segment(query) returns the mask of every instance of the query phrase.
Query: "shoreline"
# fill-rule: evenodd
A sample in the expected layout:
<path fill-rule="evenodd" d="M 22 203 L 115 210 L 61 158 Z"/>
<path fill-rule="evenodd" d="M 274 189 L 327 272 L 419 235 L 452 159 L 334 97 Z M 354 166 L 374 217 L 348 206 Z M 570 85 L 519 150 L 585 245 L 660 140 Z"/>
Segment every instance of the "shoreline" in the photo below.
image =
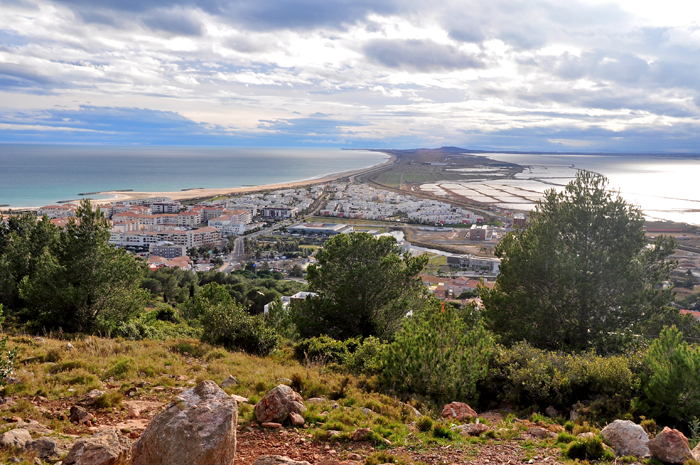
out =
<path fill-rule="evenodd" d="M 381 152 L 389 157 L 385 162 L 359 169 L 326 174 L 313 178 L 302 180 L 252 186 L 244 186 L 232 188 L 190 188 L 178 191 L 103 191 L 91 193 L 95 195 L 108 195 L 113 197 L 105 199 L 91 199 L 92 205 L 103 205 L 118 202 L 154 197 L 168 197 L 174 200 L 184 200 L 203 199 L 225 195 L 254 193 L 274 190 L 294 188 L 335 181 L 343 178 L 366 173 L 394 164 L 398 158 L 394 155 L 386 152 Z M 35 211 L 42 207 L 0 207 L 0 212 L 13 211 L 11 212 Z M 82 199 L 77 199 L 62 203 L 62 205 L 77 203 Z"/>

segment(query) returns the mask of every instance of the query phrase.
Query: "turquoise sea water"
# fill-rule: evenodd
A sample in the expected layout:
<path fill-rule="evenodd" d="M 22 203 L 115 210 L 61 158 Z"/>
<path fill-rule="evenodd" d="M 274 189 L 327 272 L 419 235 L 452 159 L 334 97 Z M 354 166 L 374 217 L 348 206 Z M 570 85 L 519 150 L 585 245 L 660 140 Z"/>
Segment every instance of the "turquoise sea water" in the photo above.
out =
<path fill-rule="evenodd" d="M 303 149 L 200 147 L 128 147 L 38 146 L 0 145 L 0 205 L 9 205 L 13 208 L 42 206 L 64 200 L 78 199 L 80 193 L 130 189 L 136 191 L 174 191 L 193 188 L 230 188 L 310 179 L 333 173 L 358 169 L 382 163 L 389 157 L 377 152 L 331 149 Z"/>

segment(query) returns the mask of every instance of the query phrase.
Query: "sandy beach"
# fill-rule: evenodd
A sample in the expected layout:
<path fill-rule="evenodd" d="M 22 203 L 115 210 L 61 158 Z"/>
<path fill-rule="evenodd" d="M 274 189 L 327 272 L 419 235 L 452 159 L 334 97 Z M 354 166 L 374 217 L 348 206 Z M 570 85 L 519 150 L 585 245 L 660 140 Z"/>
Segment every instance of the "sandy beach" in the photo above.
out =
<path fill-rule="evenodd" d="M 127 192 L 115 191 L 107 191 L 99 192 L 100 195 L 110 195 L 114 197 L 106 199 L 92 199 L 93 204 L 101 205 L 116 202 L 153 197 L 168 197 L 175 200 L 203 199 L 220 196 L 251 193 L 300 187 L 329 182 L 373 171 L 394 163 L 396 159 L 395 155 L 387 154 L 390 158 L 384 163 L 357 170 L 334 173 L 321 177 L 300 181 L 263 185 L 232 188 L 203 189 L 192 189 L 177 191 L 147 191 L 141 192 L 131 191 Z M 27 211 L 35 210 L 38 208 L 24 208 L 20 210 Z M 0 208 L 1 211 L 8 208 Z M 17 211 L 21 209 L 13 209 Z"/>

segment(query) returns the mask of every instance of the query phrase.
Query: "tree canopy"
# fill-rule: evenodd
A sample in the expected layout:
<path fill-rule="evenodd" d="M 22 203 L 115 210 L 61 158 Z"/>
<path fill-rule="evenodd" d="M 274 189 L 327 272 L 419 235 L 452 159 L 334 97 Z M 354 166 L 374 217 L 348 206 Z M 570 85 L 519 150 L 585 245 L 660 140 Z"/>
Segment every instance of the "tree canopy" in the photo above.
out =
<path fill-rule="evenodd" d="M 328 240 L 316 256 L 318 263 L 310 265 L 306 271 L 310 290 L 318 293 L 318 297 L 294 306 L 294 317 L 301 336 L 315 336 L 323 334 L 340 339 L 361 336 L 388 336 L 397 330 L 403 316 L 417 305 L 422 286 L 419 274 L 427 264 L 428 256 L 411 257 L 409 253 L 401 257 L 401 251 L 393 237 L 375 237 L 366 233 L 339 234 Z"/>
<path fill-rule="evenodd" d="M 83 200 L 77 209 L 75 219 L 70 221 L 64 229 L 59 230 L 46 219 L 38 221 L 33 213 L 10 218 L 0 232 L 0 298 L 10 312 L 36 328 L 61 329 L 71 332 L 109 331 L 115 325 L 127 320 L 143 310 L 145 293 L 139 287 L 143 269 L 129 254 L 108 244 L 109 224 L 100 211 L 93 211 L 89 200 Z"/>
<path fill-rule="evenodd" d="M 501 272 L 493 290 L 482 289 L 486 317 L 495 333 L 499 333 L 506 342 L 525 340 L 540 348 L 580 350 L 594 348 L 605 351 L 619 349 L 622 339 L 631 337 L 644 321 L 671 301 L 672 289 L 660 289 L 661 282 L 667 279 L 675 263 L 666 260 L 676 246 L 673 239 L 660 237 L 649 246 L 643 230 L 644 220 L 640 209 L 626 202 L 618 193 L 608 189 L 608 180 L 603 176 L 581 170 L 563 191 L 549 190 L 537 205 L 527 229 L 508 234 L 496 248 L 495 253 L 501 260 Z"/>

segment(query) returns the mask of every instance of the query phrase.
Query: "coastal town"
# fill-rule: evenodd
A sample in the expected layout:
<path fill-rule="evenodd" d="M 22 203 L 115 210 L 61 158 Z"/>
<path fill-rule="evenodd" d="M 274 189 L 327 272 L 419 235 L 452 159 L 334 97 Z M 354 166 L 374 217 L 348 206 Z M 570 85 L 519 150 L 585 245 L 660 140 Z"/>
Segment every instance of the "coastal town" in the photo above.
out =
<path fill-rule="evenodd" d="M 302 270 L 314 261 L 313 252 L 331 236 L 356 232 L 366 232 L 375 236 L 392 235 L 403 252 L 417 255 L 429 253 L 431 266 L 422 278 L 430 293 L 441 300 L 466 301 L 475 299 L 478 283 L 491 287 L 499 273 L 500 260 L 493 255 L 494 246 L 509 232 L 527 227 L 527 214 L 490 205 L 483 210 L 476 211 L 452 204 L 447 200 L 421 198 L 410 194 L 377 188 L 364 183 L 334 181 L 309 186 L 230 196 L 197 201 L 172 199 L 168 197 L 151 197 L 118 201 L 96 205 L 112 223 L 109 242 L 147 260 L 151 269 L 166 267 L 197 271 L 217 270 L 227 272 L 253 264 L 260 269 L 274 269 L 288 275 L 295 266 Z M 694 239 L 678 230 L 670 231 L 680 242 L 681 247 L 673 258 L 679 260 L 682 270 L 694 278 L 700 275 L 700 256 L 693 247 L 682 247 Z M 41 206 L 37 215 L 48 217 L 55 226 L 63 227 L 75 214 L 75 204 Z M 296 250 L 276 250 L 271 244 L 292 239 L 297 242 Z M 700 313 L 690 310 L 698 319 Z"/>

